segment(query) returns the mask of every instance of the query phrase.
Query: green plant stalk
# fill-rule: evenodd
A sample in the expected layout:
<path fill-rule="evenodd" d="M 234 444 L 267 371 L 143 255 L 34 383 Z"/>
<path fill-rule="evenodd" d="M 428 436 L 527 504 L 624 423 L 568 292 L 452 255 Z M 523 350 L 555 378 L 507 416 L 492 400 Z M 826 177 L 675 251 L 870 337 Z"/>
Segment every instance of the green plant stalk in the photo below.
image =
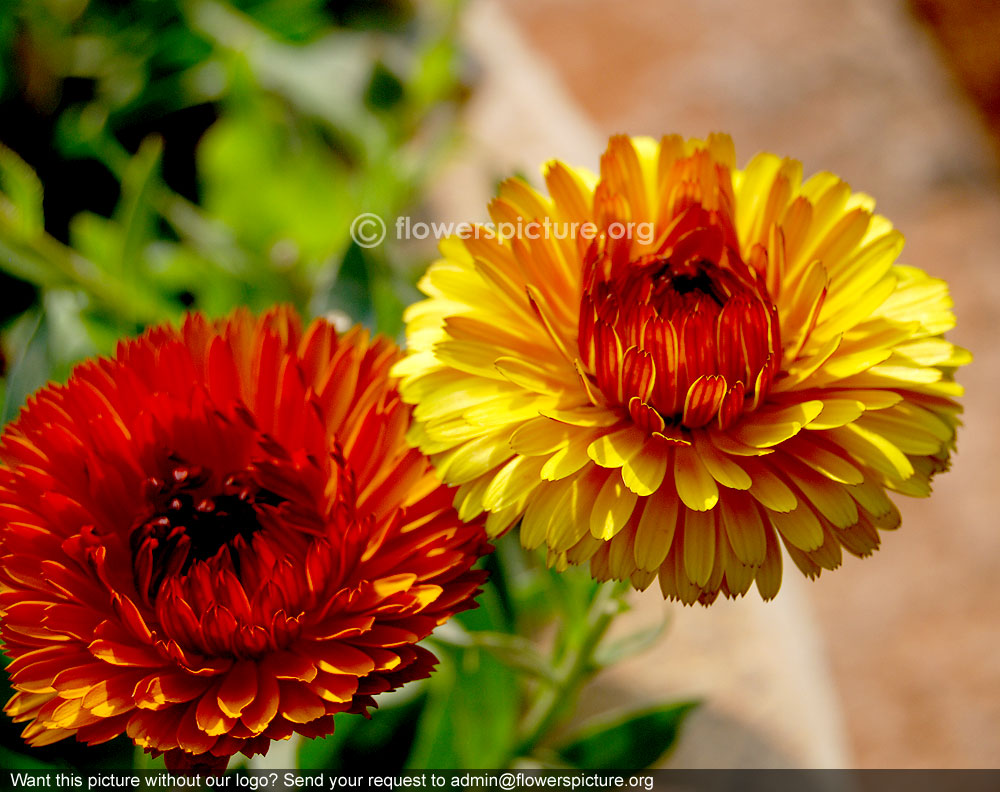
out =
<path fill-rule="evenodd" d="M 121 315 L 134 317 L 139 321 L 162 316 L 163 306 L 155 296 L 133 294 L 121 288 L 117 284 L 101 278 L 93 270 L 93 265 L 73 250 L 44 233 L 30 239 L 22 238 L 0 218 L 0 253 L 5 261 L 5 269 L 21 279 L 35 282 L 39 273 L 48 272 L 67 286 L 79 287 L 106 306 Z"/>
<path fill-rule="evenodd" d="M 589 627 L 583 635 L 578 645 L 568 652 L 554 674 L 555 683 L 543 687 L 524 718 L 521 736 L 515 746 L 511 759 L 530 754 L 536 747 L 559 722 L 568 711 L 574 708 L 581 689 L 597 670 L 594 661 L 595 652 L 617 615 L 621 612 L 620 597 L 629 588 L 625 582 L 604 584 L 599 588 L 588 612 Z"/>
<path fill-rule="evenodd" d="M 189 243 L 192 249 L 229 274 L 238 277 L 251 267 L 247 253 L 238 243 L 232 231 L 223 223 L 206 214 L 201 207 L 171 190 L 159 180 L 149 184 L 148 201 L 154 211 L 170 224 L 184 242 Z M 102 163 L 119 182 L 124 181 L 132 157 L 111 134 L 104 132 L 91 142 L 90 149 L 95 159 Z M 300 307 L 307 305 L 312 296 L 313 287 L 297 270 L 290 270 L 281 274 L 281 278 L 291 294 L 296 305 Z"/>
<path fill-rule="evenodd" d="M 149 196 L 150 204 L 184 239 L 191 242 L 196 250 L 211 259 L 217 259 L 233 272 L 246 263 L 246 256 L 234 240 L 231 232 L 225 225 L 206 216 L 200 207 L 172 191 L 160 182 L 152 184 Z M 108 133 L 103 133 L 90 142 L 90 150 L 95 159 L 102 163 L 119 182 L 123 181 L 132 157 L 124 147 Z"/>

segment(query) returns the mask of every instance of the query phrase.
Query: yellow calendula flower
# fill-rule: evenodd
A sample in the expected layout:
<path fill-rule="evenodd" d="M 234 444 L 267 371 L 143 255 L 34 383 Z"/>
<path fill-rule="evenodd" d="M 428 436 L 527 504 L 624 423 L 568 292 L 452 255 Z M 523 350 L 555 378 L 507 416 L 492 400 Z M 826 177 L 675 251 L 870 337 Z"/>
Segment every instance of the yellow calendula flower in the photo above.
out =
<path fill-rule="evenodd" d="M 601 160 L 600 176 L 554 161 L 544 168 L 547 198 L 517 178 L 504 182 L 489 209 L 497 232 L 484 228 L 447 241 L 420 285 L 429 298 L 407 310 L 409 355 L 395 367 L 404 400 L 416 404 L 410 440 L 431 456 L 443 480 L 458 488 L 455 505 L 466 520 L 486 510 L 488 532 L 497 536 L 519 521 L 523 545 L 546 545 L 553 565 L 589 563 L 596 579 L 626 579 L 642 590 L 658 578 L 663 595 L 689 603 L 745 594 L 753 582 L 766 600 L 778 593 L 782 571 L 782 550 L 809 578 L 840 565 L 843 549 L 863 557 L 879 546 L 879 531 L 896 528 L 901 517 L 885 491 L 926 497 L 933 474 L 946 468 L 958 425 L 954 370 L 971 357 L 941 336 L 955 324 L 946 283 L 896 262 L 904 237 L 873 210 L 873 200 L 825 171 L 803 182 L 800 162 L 762 153 L 738 171 L 730 138 L 713 134 L 707 141 L 613 137 Z"/>

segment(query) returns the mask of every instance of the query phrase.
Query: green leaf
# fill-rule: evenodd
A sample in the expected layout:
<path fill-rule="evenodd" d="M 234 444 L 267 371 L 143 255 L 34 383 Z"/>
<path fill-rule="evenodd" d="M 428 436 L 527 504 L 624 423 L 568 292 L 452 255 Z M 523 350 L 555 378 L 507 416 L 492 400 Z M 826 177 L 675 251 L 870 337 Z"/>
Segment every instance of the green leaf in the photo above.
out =
<path fill-rule="evenodd" d="M 419 107 L 430 107 L 446 98 L 455 91 L 458 85 L 459 63 L 461 55 L 456 42 L 447 36 L 430 43 L 420 55 L 418 66 L 413 75 L 411 82 L 407 87 Z"/>
<path fill-rule="evenodd" d="M 438 669 L 427 682 L 428 698 L 419 722 L 413 751 L 407 762 L 407 768 L 478 769 L 501 767 L 507 762 L 514 738 L 520 705 L 518 675 L 486 649 L 477 646 L 449 647 L 438 644 L 432 648 L 440 660 Z M 459 614 L 451 624 L 460 625 L 470 637 L 485 632 L 500 633 L 508 628 L 507 615 L 493 589 L 487 586 L 478 598 L 479 607 Z"/>
<path fill-rule="evenodd" d="M 67 277 L 62 266 L 43 254 L 22 243 L 17 237 L 17 231 L 12 232 L 5 225 L 2 211 L 0 211 L 0 268 L 17 278 L 30 283 L 37 287 L 44 288 L 60 286 L 72 281 L 72 277 Z"/>
<path fill-rule="evenodd" d="M 469 631 L 463 628 L 459 621 L 455 619 L 437 628 L 432 636 L 434 642 L 460 648 L 476 647 L 484 649 L 513 670 L 554 683 L 553 670 L 548 662 L 537 650 L 534 644 L 526 638 L 514 634 L 480 630 Z"/>
<path fill-rule="evenodd" d="M 166 766 L 163 756 L 154 757 L 137 746 L 133 753 L 133 765 L 134 769 L 144 771 L 166 771 Z"/>
<path fill-rule="evenodd" d="M 88 326 L 84 319 L 88 304 L 87 298 L 80 291 L 59 289 L 49 291 L 43 295 L 42 301 L 48 334 L 48 358 L 50 366 L 49 378 L 59 381 L 64 381 L 74 366 L 83 359 L 94 355 L 97 351 L 88 331 Z M 137 327 L 126 328 L 134 332 Z"/>
<path fill-rule="evenodd" d="M 43 313 L 40 309 L 24 312 L 7 336 L 7 340 L 15 350 L 19 350 L 14 356 L 14 361 L 7 374 L 3 408 L 0 414 L 0 426 L 5 425 L 15 417 L 29 395 L 45 383 L 50 374 L 51 365 L 48 349 L 48 327 Z"/>
<path fill-rule="evenodd" d="M 515 729 L 518 706 L 517 676 L 484 649 L 468 648 L 442 654 L 442 661 L 437 671 L 428 682 L 428 702 L 420 719 L 414 749 L 407 762 L 408 769 L 432 768 L 437 769 L 483 769 L 500 767 L 507 761 Z"/>
<path fill-rule="evenodd" d="M 405 307 L 394 287 L 391 277 L 379 273 L 373 280 L 371 286 L 371 297 L 377 332 L 382 333 L 391 338 L 396 338 L 401 335 L 403 327 L 402 314 Z"/>
<path fill-rule="evenodd" d="M 0 745 L 0 766 L 6 770 L 29 771 L 49 771 L 54 772 L 65 769 L 62 766 L 50 764 L 39 760 L 33 756 L 28 754 L 14 751 Z"/>
<path fill-rule="evenodd" d="M 335 731 L 327 737 L 300 741 L 297 756 L 297 767 L 315 770 L 322 769 L 339 770 L 350 769 L 356 772 L 368 772 L 386 775 L 401 770 L 410 752 L 416 729 L 416 725 L 426 700 L 420 683 L 411 683 L 398 690 L 378 696 L 378 709 L 371 711 L 371 721 L 346 712 L 335 716 Z"/>
<path fill-rule="evenodd" d="M 372 292 L 368 265 L 364 253 L 357 245 L 352 243 L 347 249 L 337 271 L 335 281 L 325 294 L 320 295 L 321 303 L 317 312 L 340 311 L 348 315 L 354 321 L 370 322 L 373 316 Z"/>
<path fill-rule="evenodd" d="M 87 211 L 76 214 L 70 221 L 69 226 L 70 241 L 74 249 L 87 259 L 100 265 L 116 258 L 117 251 L 122 247 L 121 230 L 117 223 L 99 215 Z"/>
<path fill-rule="evenodd" d="M 428 683 L 428 701 L 418 723 L 417 735 L 413 751 L 407 761 L 405 769 L 421 769 L 425 768 L 446 769 L 462 767 L 462 761 L 455 720 L 450 717 L 449 711 L 455 697 L 452 689 L 460 686 L 461 681 L 452 662 L 446 661 L 440 663 Z"/>
<path fill-rule="evenodd" d="M 684 719 L 700 703 L 694 700 L 665 705 L 652 709 L 628 713 L 595 723 L 583 729 L 556 749 L 557 753 L 573 766 L 583 769 L 625 769 L 634 770 L 649 767 L 673 747 Z"/>
<path fill-rule="evenodd" d="M 358 212 L 349 193 L 349 174 L 318 135 L 306 126 L 293 127 L 279 124 L 281 108 L 263 100 L 219 119 L 204 135 L 198 147 L 198 162 L 206 211 L 232 229 L 241 245 L 266 262 L 278 245 L 292 253 L 283 267 L 302 267 L 311 272 L 322 269 L 331 258 L 340 258 L 349 242 L 350 221 Z"/>
<path fill-rule="evenodd" d="M 29 239 L 41 234 L 44 226 L 42 202 L 42 185 L 34 171 L 17 154 L 0 144 L 0 212 L 9 227 L 22 238 Z"/>
<path fill-rule="evenodd" d="M 374 65 L 370 82 L 365 95 L 365 102 L 372 108 L 378 110 L 390 110 L 402 100 L 404 91 L 403 85 L 398 76 L 381 61 L 377 61 Z"/>
<path fill-rule="evenodd" d="M 213 316 L 223 315 L 238 305 L 248 305 L 255 310 L 258 306 L 254 299 L 262 297 L 258 291 L 248 292 L 247 281 L 227 271 L 216 261 L 205 256 L 191 247 L 183 244 L 160 240 L 150 244 L 146 251 L 151 279 L 161 293 L 172 296 L 178 306 L 191 302 L 191 307 Z M 273 304 L 276 296 L 272 292 L 266 304 Z"/>
<path fill-rule="evenodd" d="M 613 665 L 627 658 L 640 653 L 654 645 L 665 633 L 671 621 L 670 612 L 665 606 L 661 617 L 653 624 L 622 637 L 606 641 L 602 643 L 595 654 L 595 663 L 599 666 L 604 667 Z"/>
<path fill-rule="evenodd" d="M 361 719 L 355 716 L 347 716 L 341 715 L 336 717 L 334 731 L 325 737 L 300 741 L 297 753 L 297 767 L 312 770 L 324 768 L 335 768 L 341 765 L 340 756 L 345 745 Z M 376 728 L 373 723 L 372 728 Z"/>
<path fill-rule="evenodd" d="M 145 247 L 154 233 L 156 215 L 152 206 L 152 194 L 158 185 L 157 173 L 163 148 L 162 140 L 156 137 L 149 137 L 143 141 L 137 153 L 126 166 L 121 185 L 121 200 L 116 210 L 116 218 L 124 230 L 119 260 L 120 276 L 131 279 L 137 275 L 142 265 L 142 256 Z"/>

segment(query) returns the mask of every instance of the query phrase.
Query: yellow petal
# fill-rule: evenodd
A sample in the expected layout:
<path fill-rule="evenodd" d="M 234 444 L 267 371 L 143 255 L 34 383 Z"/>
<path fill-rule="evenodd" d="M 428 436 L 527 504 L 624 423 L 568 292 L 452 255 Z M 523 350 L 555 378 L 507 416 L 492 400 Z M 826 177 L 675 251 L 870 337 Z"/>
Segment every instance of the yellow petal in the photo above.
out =
<path fill-rule="evenodd" d="M 684 569 L 688 578 L 699 587 L 705 587 L 711 576 L 715 560 L 716 528 L 716 515 L 714 511 L 686 511 L 684 517 Z"/>
<path fill-rule="evenodd" d="M 588 188 L 587 184 L 580 172 L 556 160 L 552 160 L 545 165 L 544 176 L 547 186 L 556 206 L 566 220 L 578 222 L 583 222 L 591 219 L 592 199 L 592 187 Z"/>
<path fill-rule="evenodd" d="M 782 560 L 781 551 L 773 528 L 769 524 L 765 526 L 766 552 L 764 562 L 757 571 L 755 582 L 761 598 L 766 601 L 774 598 L 780 589 L 782 574 Z"/>
<path fill-rule="evenodd" d="M 460 518 L 464 521 L 469 521 L 473 519 L 484 511 L 482 500 L 484 494 L 492 480 L 492 475 L 485 475 L 479 478 L 459 486 L 455 494 L 454 506 Z"/>
<path fill-rule="evenodd" d="M 632 219 L 640 223 L 650 219 L 647 194 L 647 187 L 638 156 L 629 137 L 624 135 L 614 135 L 609 141 L 607 150 L 601 158 L 601 172 L 602 180 L 613 194 L 621 196 L 628 202 Z"/>
<path fill-rule="evenodd" d="M 914 472 L 913 465 L 901 451 L 887 439 L 854 423 L 830 431 L 832 439 L 844 448 L 853 458 L 887 476 L 901 481 L 910 478 Z"/>
<path fill-rule="evenodd" d="M 545 417 L 573 426 L 592 428 L 609 427 L 619 423 L 620 419 L 613 411 L 604 408 L 587 405 L 569 409 L 540 408 L 539 413 Z"/>
<path fill-rule="evenodd" d="M 506 531 L 522 516 L 526 499 L 524 498 L 508 507 L 488 513 L 485 525 L 487 536 L 494 537 L 501 535 Z"/>
<path fill-rule="evenodd" d="M 860 245 L 871 222 L 871 212 L 862 207 L 857 207 L 844 215 L 832 226 L 823 239 L 809 255 L 810 259 L 823 261 L 827 270 L 832 272 L 844 266 L 846 258 Z"/>
<path fill-rule="evenodd" d="M 676 447 L 674 459 L 674 479 L 678 495 L 683 503 L 695 511 L 704 511 L 713 508 L 719 499 L 718 487 L 695 450 L 687 447 Z"/>
<path fill-rule="evenodd" d="M 555 505 L 547 530 L 547 543 L 555 552 L 566 552 L 575 545 L 584 537 L 589 535 L 590 522 L 596 498 L 607 477 L 615 474 L 591 465 L 589 470 L 583 472 L 577 476 L 567 479 L 566 495 Z"/>
<path fill-rule="evenodd" d="M 897 392 L 877 389 L 855 390 L 847 389 L 843 390 L 839 389 L 834 392 L 837 398 L 860 401 L 864 406 L 865 410 L 881 410 L 895 405 L 903 401 L 903 396 Z"/>
<path fill-rule="evenodd" d="M 499 186 L 498 193 L 498 198 L 506 202 L 515 209 L 515 215 L 527 220 L 547 217 L 551 212 L 551 206 L 549 201 L 532 188 L 523 179 L 512 177 L 503 180 Z"/>
<path fill-rule="evenodd" d="M 864 412 L 865 406 L 862 402 L 848 399 L 824 398 L 822 413 L 808 425 L 808 429 L 813 430 L 829 429 L 851 423 L 860 417 Z"/>
<path fill-rule="evenodd" d="M 744 564 L 752 566 L 759 566 L 764 562 L 766 553 L 766 543 L 764 523 L 759 510 L 752 498 L 742 493 L 726 496 L 720 505 L 722 521 L 729 544 L 736 557 Z"/>
<path fill-rule="evenodd" d="M 663 563 L 672 543 L 678 516 L 679 501 L 670 487 L 663 487 L 649 498 L 643 501 L 643 511 L 637 527 L 634 549 L 636 564 L 640 569 L 655 570 Z"/>
<path fill-rule="evenodd" d="M 494 363 L 496 370 L 509 381 L 531 392 L 541 394 L 559 396 L 566 390 L 566 378 L 550 367 L 531 362 L 524 358 L 506 357 L 495 357 Z"/>
<path fill-rule="evenodd" d="M 920 455 L 932 455 L 941 450 L 942 441 L 929 432 L 924 431 L 919 424 L 897 413 L 895 407 L 869 415 L 858 421 L 858 425 L 884 438 L 905 454 Z"/>
<path fill-rule="evenodd" d="M 669 450 L 658 443 L 648 443 L 640 452 L 626 462 L 622 468 L 622 475 L 625 485 L 633 492 L 640 496 L 649 496 L 659 489 L 666 471 L 669 458 Z"/>
<path fill-rule="evenodd" d="M 790 463 L 784 467 L 784 471 L 801 491 L 806 500 L 836 527 L 845 528 L 857 522 L 858 514 L 855 502 L 850 496 L 845 486 L 822 476 L 800 465 Z"/>
<path fill-rule="evenodd" d="M 782 512 L 788 512 L 795 508 L 798 501 L 791 489 L 765 464 L 756 460 L 748 460 L 746 468 L 752 479 L 752 484 L 749 492 L 759 502 L 770 510 Z"/>
<path fill-rule="evenodd" d="M 468 441 L 434 458 L 435 467 L 439 476 L 453 485 L 461 485 L 486 474 L 512 456 L 509 446 L 505 439 L 506 429 L 502 428 L 493 432 Z"/>
<path fill-rule="evenodd" d="M 863 473 L 850 461 L 842 450 L 822 436 L 812 435 L 800 435 L 784 447 L 788 453 L 812 469 L 834 481 L 849 485 L 860 484 L 864 478 Z"/>
<path fill-rule="evenodd" d="M 693 432 L 695 447 L 706 468 L 715 480 L 720 484 L 731 489 L 744 490 L 749 489 L 752 483 L 751 478 L 732 457 L 716 449 L 703 432 Z"/>
<path fill-rule="evenodd" d="M 544 480 L 557 480 L 573 474 L 585 466 L 593 465 L 587 454 L 587 449 L 601 430 L 585 430 L 581 429 L 571 435 L 569 443 L 546 460 L 541 469 L 540 474 Z"/>
<path fill-rule="evenodd" d="M 729 434 L 724 432 L 709 432 L 709 438 L 714 446 L 724 453 L 739 456 L 763 456 L 773 453 L 775 449 L 769 448 L 757 448 L 742 443 L 738 441 Z"/>
<path fill-rule="evenodd" d="M 749 589 L 753 582 L 757 569 L 740 561 L 731 548 L 725 531 L 719 531 L 716 551 L 724 568 L 725 582 L 729 597 L 738 597 L 744 595 Z"/>
<path fill-rule="evenodd" d="M 484 509 L 495 511 L 512 505 L 515 501 L 529 495 L 541 482 L 540 471 L 543 463 L 539 458 L 515 456 L 497 472 L 484 495 L 483 500 Z"/>
<path fill-rule="evenodd" d="M 779 531 L 784 538 L 794 546 L 806 552 L 817 549 L 823 544 L 824 538 L 821 524 L 812 510 L 801 503 L 798 508 L 788 513 L 767 511 L 766 515 L 773 527 Z"/>
<path fill-rule="evenodd" d="M 510 436 L 509 446 L 512 450 L 520 455 L 531 456 L 549 454 L 567 445 L 570 437 L 569 427 L 546 417 L 539 417 L 528 421 L 518 426 Z"/>
<path fill-rule="evenodd" d="M 529 501 L 521 525 L 521 540 L 524 547 L 531 549 L 540 546 L 546 539 L 550 525 L 558 506 L 572 484 L 572 480 L 563 480 L 556 482 L 546 482 L 540 485 Z"/>
<path fill-rule="evenodd" d="M 848 491 L 852 497 L 868 514 L 877 517 L 887 514 L 892 510 L 893 505 L 883 486 L 872 479 L 867 479 L 860 484 L 850 487 Z"/>
<path fill-rule="evenodd" d="M 742 443 L 754 447 L 767 447 L 776 445 L 798 433 L 801 429 L 810 423 L 823 411 L 823 401 L 813 400 L 778 408 L 763 409 L 748 415 L 741 424 L 732 431 L 733 437 Z"/>
<path fill-rule="evenodd" d="M 636 569 L 634 558 L 634 542 L 635 534 L 633 529 L 626 529 L 617 534 L 610 542 L 608 561 L 612 579 L 617 580 L 629 579 Z"/>
<path fill-rule="evenodd" d="M 587 449 L 587 453 L 592 460 L 603 467 L 610 468 L 620 468 L 642 450 L 646 442 L 646 434 L 636 426 L 630 426 L 624 429 L 605 435 L 593 441 Z"/>
<path fill-rule="evenodd" d="M 593 537 L 607 541 L 617 534 L 629 519 L 636 503 L 637 496 L 625 487 L 620 475 L 617 471 L 611 471 L 604 483 L 594 504 L 590 519 L 590 530 Z"/>

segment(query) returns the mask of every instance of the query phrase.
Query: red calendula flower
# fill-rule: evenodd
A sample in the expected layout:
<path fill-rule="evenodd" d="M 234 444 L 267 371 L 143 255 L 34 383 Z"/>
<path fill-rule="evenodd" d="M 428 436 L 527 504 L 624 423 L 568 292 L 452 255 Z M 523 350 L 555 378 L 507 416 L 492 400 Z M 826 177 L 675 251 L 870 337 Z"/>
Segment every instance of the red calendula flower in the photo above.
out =
<path fill-rule="evenodd" d="M 595 578 L 627 579 L 640 590 L 658 579 L 662 594 L 688 603 L 744 594 L 754 582 L 765 599 L 775 596 L 782 576 L 782 544 L 793 562 L 810 578 L 841 564 L 842 550 L 868 556 L 879 544 L 879 531 L 897 527 L 900 515 L 886 493 L 929 495 L 931 476 L 947 466 L 958 422 L 954 372 L 970 355 L 942 337 L 955 323 L 946 284 L 898 261 L 903 236 L 873 210 L 874 202 L 828 172 L 803 180 L 800 162 L 762 153 L 738 170 L 730 138 L 714 134 L 707 141 L 613 137 L 596 175 L 553 161 L 545 168 L 546 196 L 517 179 L 505 181 L 490 209 L 498 234 L 479 231 L 442 243 L 443 259 L 432 266 L 420 286 L 429 297 L 407 311 L 409 356 L 396 367 L 404 399 L 417 405 L 411 440 L 432 457 L 444 481 L 459 486 L 455 503 L 464 518 L 488 511 L 487 531 L 495 536 L 518 522 L 525 546 L 547 546 L 552 564 L 589 563 Z"/>
<path fill-rule="evenodd" d="M 243 311 L 216 323 L 193 314 L 179 330 L 160 326 L 119 345 L 115 355 L 78 365 L 65 386 L 50 386 L 37 393 L 0 441 L 0 613 L 14 695 L 5 710 L 17 721 L 29 721 L 22 735 L 31 745 L 45 745 L 70 736 L 92 745 L 124 733 L 149 752 L 166 754 L 168 765 L 224 768 L 231 755 L 264 753 L 272 739 L 330 734 L 335 712 L 365 713 L 375 695 L 429 674 L 435 658 L 416 643 L 456 612 L 470 607 L 484 573 L 469 568 L 488 548 L 481 526 L 462 523 L 451 506 L 452 492 L 440 484 L 425 458 L 403 442 L 410 418 L 388 375 L 400 352 L 392 343 L 355 329 L 340 338 L 328 321 L 316 320 L 303 332 L 294 313 L 280 308 L 258 319 Z"/>

